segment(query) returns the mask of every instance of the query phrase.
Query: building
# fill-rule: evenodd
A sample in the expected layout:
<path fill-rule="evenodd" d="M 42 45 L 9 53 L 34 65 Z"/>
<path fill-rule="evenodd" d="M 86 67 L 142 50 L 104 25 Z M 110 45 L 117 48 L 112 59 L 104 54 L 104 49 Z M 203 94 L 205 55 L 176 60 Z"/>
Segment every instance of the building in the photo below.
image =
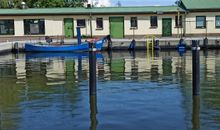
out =
<path fill-rule="evenodd" d="M 185 26 L 185 32 L 186 36 L 202 36 L 200 35 L 218 36 L 220 33 L 220 1 L 218 0 L 181 0 L 179 4 L 181 8 L 182 8 L 187 11 L 185 22 L 184 20 Z"/>
<path fill-rule="evenodd" d="M 23 9 L 0 9 L 0 38 L 7 38 L 11 37 L 15 38 L 20 37 L 24 38 L 31 37 L 58 36 L 64 36 L 67 38 L 71 38 L 76 37 L 76 27 L 80 27 L 82 35 L 85 37 L 90 36 L 96 37 L 97 36 L 102 36 L 110 34 L 114 38 L 130 38 L 134 36 L 138 38 L 144 38 L 148 35 L 153 35 L 159 37 L 177 37 L 181 35 L 216 35 L 220 34 L 220 4 L 218 4 L 217 0 L 183 0 L 179 2 L 178 6 L 154 6 L 132 7 L 105 7 L 71 8 L 47 8 L 35 9 L 31 8 Z"/>

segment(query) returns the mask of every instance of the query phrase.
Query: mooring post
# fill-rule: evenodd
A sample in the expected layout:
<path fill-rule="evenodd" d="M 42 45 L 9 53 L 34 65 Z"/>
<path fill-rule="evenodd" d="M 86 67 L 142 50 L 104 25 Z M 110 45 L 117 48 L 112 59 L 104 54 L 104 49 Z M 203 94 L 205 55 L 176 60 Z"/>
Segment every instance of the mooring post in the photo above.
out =
<path fill-rule="evenodd" d="M 108 35 L 106 37 L 108 43 L 107 50 L 111 51 L 112 49 L 112 42 L 111 37 L 112 36 Z"/>
<path fill-rule="evenodd" d="M 193 86 L 193 95 L 196 96 L 194 95 L 199 95 L 200 87 L 200 56 L 199 51 L 200 53 L 199 41 L 197 40 L 193 40 L 192 43 L 192 64 L 193 78 L 192 80 L 193 84 L 192 82 Z"/>
<path fill-rule="evenodd" d="M 208 47 L 208 38 L 206 36 L 203 41 L 203 46 L 206 50 Z"/>
<path fill-rule="evenodd" d="M 81 43 L 81 32 L 80 27 L 75 28 L 77 29 L 77 37 L 78 45 L 82 44 Z"/>
<path fill-rule="evenodd" d="M 97 104 L 96 87 L 96 48 L 94 43 L 90 42 L 89 45 L 89 87 L 90 103 L 90 130 L 96 130 L 97 124 L 98 122 L 96 118 L 97 110 Z"/>
<path fill-rule="evenodd" d="M 89 45 L 89 83 L 90 91 L 90 95 L 96 94 L 96 49 L 94 45 L 95 45 L 94 43 L 90 42 Z"/>

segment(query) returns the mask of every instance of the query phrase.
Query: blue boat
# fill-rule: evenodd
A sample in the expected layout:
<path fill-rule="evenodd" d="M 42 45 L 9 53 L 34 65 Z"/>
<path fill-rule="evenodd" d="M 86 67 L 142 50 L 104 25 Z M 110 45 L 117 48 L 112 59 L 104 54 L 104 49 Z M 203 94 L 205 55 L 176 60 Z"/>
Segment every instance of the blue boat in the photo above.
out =
<path fill-rule="evenodd" d="M 84 51 L 89 51 L 89 42 L 85 42 L 83 43 L 82 43 L 78 45 L 51 45 L 47 44 L 33 43 L 25 43 L 25 51 L 32 52 L 67 52 Z M 107 40 L 105 36 L 104 38 L 102 38 L 94 42 L 94 49 L 95 47 L 97 51 L 100 51 L 102 49 L 103 45 L 106 41 Z"/>

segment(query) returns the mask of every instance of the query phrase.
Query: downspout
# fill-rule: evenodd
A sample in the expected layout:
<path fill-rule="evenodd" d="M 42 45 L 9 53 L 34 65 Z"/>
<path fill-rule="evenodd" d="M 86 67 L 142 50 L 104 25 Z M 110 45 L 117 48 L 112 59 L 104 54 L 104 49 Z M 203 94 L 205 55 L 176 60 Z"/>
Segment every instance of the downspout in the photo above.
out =
<path fill-rule="evenodd" d="M 92 13 L 90 11 L 90 17 L 89 15 L 90 19 L 90 37 L 92 38 L 93 37 L 92 24 Z"/>
<path fill-rule="evenodd" d="M 179 8 L 177 8 L 177 31 L 178 37 L 179 39 L 179 34 L 180 24 L 179 19 L 180 21 L 180 15 Z"/>
<path fill-rule="evenodd" d="M 187 11 L 185 11 L 184 20 L 184 25 L 183 32 L 183 36 L 186 36 L 186 19 Z"/>

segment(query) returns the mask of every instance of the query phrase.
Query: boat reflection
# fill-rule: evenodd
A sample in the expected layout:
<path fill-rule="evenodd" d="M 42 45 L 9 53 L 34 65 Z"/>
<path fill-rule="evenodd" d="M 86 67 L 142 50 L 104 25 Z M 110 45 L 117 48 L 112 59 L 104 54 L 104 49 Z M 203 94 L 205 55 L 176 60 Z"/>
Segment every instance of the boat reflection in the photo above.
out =
<path fill-rule="evenodd" d="M 89 53 L 87 52 L 79 52 L 77 53 L 26 53 L 26 58 L 27 60 L 32 59 L 36 59 L 51 58 L 57 58 L 57 59 L 61 58 L 65 59 L 63 58 L 67 59 L 70 58 L 74 59 L 87 58 L 89 57 Z M 95 54 L 97 55 L 96 56 L 98 59 L 103 58 L 104 58 L 102 54 L 99 52 Z"/>

